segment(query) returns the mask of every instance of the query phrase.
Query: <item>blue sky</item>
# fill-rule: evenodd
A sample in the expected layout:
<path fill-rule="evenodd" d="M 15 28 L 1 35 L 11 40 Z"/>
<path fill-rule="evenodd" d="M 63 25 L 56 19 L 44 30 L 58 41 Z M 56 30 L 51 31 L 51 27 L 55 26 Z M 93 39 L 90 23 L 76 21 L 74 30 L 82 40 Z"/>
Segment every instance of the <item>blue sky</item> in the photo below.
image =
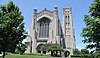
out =
<path fill-rule="evenodd" d="M 22 16 L 23 14 L 25 21 L 24 19 L 25 24 L 25 28 L 28 32 L 29 31 L 30 25 L 30 23 L 32 19 L 32 15 L 34 7 L 35 8 L 37 8 L 38 12 L 42 11 L 45 7 L 46 8 L 51 11 L 55 10 L 54 9 L 54 6 L 57 5 L 58 7 L 59 17 L 61 21 L 62 18 L 62 9 L 65 8 L 72 7 L 72 12 L 74 25 L 75 31 L 76 45 L 77 48 L 80 49 L 84 48 L 86 46 L 84 45 L 86 44 L 82 43 L 82 39 L 83 39 L 80 34 L 81 34 L 83 26 L 84 28 L 85 26 L 83 19 L 84 21 L 84 15 L 87 14 L 88 14 L 89 7 L 93 1 L 94 0 L 12 0 L 17 6 L 18 4 L 18 8 L 19 6 L 21 13 L 22 11 Z M 0 0 L 0 4 L 5 4 L 9 2 L 11 0 Z"/>

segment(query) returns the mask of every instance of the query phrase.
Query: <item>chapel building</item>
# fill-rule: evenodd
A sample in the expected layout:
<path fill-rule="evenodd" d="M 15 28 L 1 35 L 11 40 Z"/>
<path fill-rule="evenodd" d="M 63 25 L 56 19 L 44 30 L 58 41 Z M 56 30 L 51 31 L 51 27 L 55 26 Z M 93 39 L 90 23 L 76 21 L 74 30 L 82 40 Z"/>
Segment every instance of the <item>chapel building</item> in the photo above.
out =
<path fill-rule="evenodd" d="M 76 48 L 75 37 L 74 27 L 73 23 L 72 12 L 72 8 L 63 8 L 62 15 L 62 22 L 61 24 L 59 19 L 58 12 L 58 8 L 56 5 L 54 8 L 54 11 L 50 11 L 45 8 L 43 11 L 39 12 L 38 13 L 37 9 L 34 9 L 33 13 L 33 17 L 31 22 L 29 36 L 27 42 L 28 40 L 28 47 L 26 52 L 29 53 L 39 53 L 42 51 L 37 50 L 37 46 L 38 47 L 46 43 L 56 43 L 62 45 L 60 46 L 64 48 L 64 49 L 69 51 L 72 56 L 73 52 L 73 48 L 74 49 Z"/>

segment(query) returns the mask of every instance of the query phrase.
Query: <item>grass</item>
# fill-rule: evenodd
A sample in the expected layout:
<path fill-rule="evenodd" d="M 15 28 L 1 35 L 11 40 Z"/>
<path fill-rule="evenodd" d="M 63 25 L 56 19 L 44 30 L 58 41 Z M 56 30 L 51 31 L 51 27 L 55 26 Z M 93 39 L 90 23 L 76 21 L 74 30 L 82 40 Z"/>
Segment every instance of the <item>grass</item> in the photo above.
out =
<path fill-rule="evenodd" d="M 60 58 L 58 57 L 52 57 L 48 55 L 38 54 L 25 54 L 21 55 L 17 54 L 12 54 L 10 55 L 6 55 L 5 58 Z"/>
<path fill-rule="evenodd" d="M 47 56 L 42 56 L 30 55 L 20 55 L 16 54 L 18 55 L 8 55 L 4 58 L 47 58 Z"/>

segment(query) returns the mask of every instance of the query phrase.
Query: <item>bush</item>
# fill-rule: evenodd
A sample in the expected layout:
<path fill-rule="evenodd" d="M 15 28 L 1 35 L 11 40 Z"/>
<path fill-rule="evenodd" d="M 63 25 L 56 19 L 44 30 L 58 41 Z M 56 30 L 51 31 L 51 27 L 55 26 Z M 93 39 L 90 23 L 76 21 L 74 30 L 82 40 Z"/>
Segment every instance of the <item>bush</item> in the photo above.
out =
<path fill-rule="evenodd" d="M 3 54 L 1 52 L 0 50 L 0 54 Z"/>
<path fill-rule="evenodd" d="M 89 54 L 89 51 L 86 49 L 81 49 L 81 53 L 85 55 L 85 54 Z"/>
<path fill-rule="evenodd" d="M 37 53 L 25 53 L 22 55 L 31 55 L 42 56 L 49 56 L 47 54 L 43 54 Z"/>
<path fill-rule="evenodd" d="M 77 55 L 75 54 L 80 54 L 80 51 L 78 49 L 75 49 L 73 50 L 73 54 Z"/>
<path fill-rule="evenodd" d="M 84 57 L 81 55 L 71 55 L 71 57 Z"/>

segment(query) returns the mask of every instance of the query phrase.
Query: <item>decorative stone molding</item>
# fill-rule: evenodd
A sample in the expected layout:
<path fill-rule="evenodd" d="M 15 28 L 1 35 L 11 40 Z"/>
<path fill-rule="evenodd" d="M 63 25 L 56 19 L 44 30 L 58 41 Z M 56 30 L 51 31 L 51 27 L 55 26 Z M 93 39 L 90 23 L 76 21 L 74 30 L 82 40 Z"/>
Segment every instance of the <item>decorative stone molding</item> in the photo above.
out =
<path fill-rule="evenodd" d="M 37 14 L 37 18 L 43 16 L 44 14 L 49 16 L 52 17 L 53 17 L 53 12 L 47 10 L 43 10 L 43 11 Z"/>

